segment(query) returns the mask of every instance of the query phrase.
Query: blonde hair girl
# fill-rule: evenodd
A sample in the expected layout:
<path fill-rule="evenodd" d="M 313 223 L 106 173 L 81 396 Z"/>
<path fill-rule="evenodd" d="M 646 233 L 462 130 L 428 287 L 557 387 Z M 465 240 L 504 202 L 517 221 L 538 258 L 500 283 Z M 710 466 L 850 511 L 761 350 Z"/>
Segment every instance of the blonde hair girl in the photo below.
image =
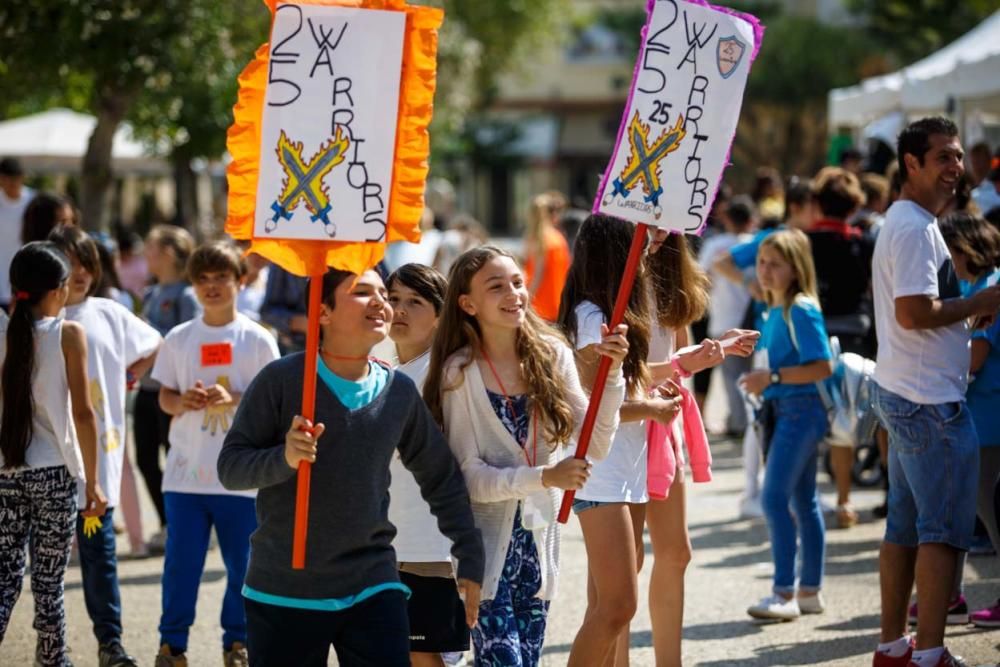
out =
<path fill-rule="evenodd" d="M 762 504 L 769 530 L 775 569 L 772 594 L 748 608 L 748 614 L 759 619 L 793 620 L 803 613 L 822 613 L 825 607 L 821 592 L 825 547 L 825 529 L 816 486 L 817 451 L 828 429 L 826 411 L 816 383 L 832 374 L 831 353 L 817 294 L 816 279 L 809 239 L 799 230 L 784 230 L 770 235 L 761 244 L 757 257 L 757 274 L 768 306 L 761 342 L 767 351 L 769 368 L 755 370 L 740 378 L 745 391 L 765 397 L 764 415 L 770 414 L 771 433 L 762 444 L 765 454 L 765 475 L 762 493 Z M 801 544 L 801 570 L 797 591 L 795 570 L 797 537 Z"/>

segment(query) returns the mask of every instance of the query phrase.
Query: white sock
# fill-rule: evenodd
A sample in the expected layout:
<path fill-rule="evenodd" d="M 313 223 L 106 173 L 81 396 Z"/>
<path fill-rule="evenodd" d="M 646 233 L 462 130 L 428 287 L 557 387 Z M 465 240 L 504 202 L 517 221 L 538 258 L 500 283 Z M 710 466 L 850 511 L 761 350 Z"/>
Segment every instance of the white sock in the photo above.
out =
<path fill-rule="evenodd" d="M 901 657 L 905 655 L 910 648 L 910 639 L 909 635 L 905 635 L 895 641 L 884 643 L 880 643 L 877 648 L 877 652 L 892 657 Z"/>
<path fill-rule="evenodd" d="M 944 652 L 945 648 L 943 646 L 920 651 L 914 651 L 914 652 L 910 660 L 918 665 L 924 665 L 929 666 L 937 664 Z"/>

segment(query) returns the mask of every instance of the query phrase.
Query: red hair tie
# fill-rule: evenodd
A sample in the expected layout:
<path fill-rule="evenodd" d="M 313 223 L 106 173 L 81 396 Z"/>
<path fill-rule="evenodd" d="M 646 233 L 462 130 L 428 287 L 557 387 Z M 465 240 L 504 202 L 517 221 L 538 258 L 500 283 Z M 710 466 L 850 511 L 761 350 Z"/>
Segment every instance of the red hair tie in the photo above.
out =
<path fill-rule="evenodd" d="M 25 301 L 29 299 L 30 295 L 28 292 L 21 290 L 14 292 L 15 301 Z"/>

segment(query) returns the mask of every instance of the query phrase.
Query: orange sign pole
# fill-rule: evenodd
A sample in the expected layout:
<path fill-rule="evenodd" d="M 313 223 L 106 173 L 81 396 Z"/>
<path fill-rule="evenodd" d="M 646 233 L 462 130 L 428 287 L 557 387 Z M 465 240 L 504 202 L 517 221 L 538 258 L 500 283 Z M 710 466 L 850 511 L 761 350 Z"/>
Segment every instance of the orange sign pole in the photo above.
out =
<path fill-rule="evenodd" d="M 305 364 L 301 415 L 312 423 L 315 417 L 315 406 L 319 344 L 319 314 L 322 297 L 323 274 L 312 276 L 309 281 L 308 310 L 308 325 L 305 354 Z M 311 481 L 311 462 L 300 461 L 297 472 L 297 485 L 293 540 L 292 568 L 300 570 L 305 568 Z"/>

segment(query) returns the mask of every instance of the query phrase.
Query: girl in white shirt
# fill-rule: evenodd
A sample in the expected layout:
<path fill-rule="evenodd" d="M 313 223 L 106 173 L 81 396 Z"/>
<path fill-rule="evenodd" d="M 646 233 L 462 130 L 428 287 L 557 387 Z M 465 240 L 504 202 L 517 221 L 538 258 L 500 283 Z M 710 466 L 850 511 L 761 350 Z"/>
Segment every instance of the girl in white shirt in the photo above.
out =
<path fill-rule="evenodd" d="M 530 300 L 522 271 L 509 253 L 488 245 L 465 252 L 453 265 L 424 392 L 429 409 L 442 425 L 467 481 L 477 527 L 481 530 L 487 559 L 478 622 L 472 632 L 477 664 L 522 667 L 539 664 L 549 601 L 554 596 L 558 565 L 558 526 L 555 519 L 561 489 L 580 489 L 589 475 L 590 463 L 570 457 L 561 460 L 560 449 L 576 440 L 589 402 L 580 384 L 572 353 L 560 335 L 542 322 L 529 306 Z M 596 460 L 606 456 L 618 423 L 618 412 L 626 389 L 620 368 L 628 350 L 626 325 L 610 332 L 602 328 L 603 338 L 596 350 L 614 361 L 593 432 L 590 453 Z"/>
<path fill-rule="evenodd" d="M 86 478 L 84 516 L 98 517 L 104 514 L 106 501 L 97 479 L 97 426 L 87 386 L 87 343 L 82 326 L 57 318 L 68 297 L 69 261 L 49 242 L 31 242 L 16 253 L 11 264 L 10 273 L 14 299 L 12 315 L 0 344 L 2 409 L 0 416 L 0 514 L 5 518 L 0 523 L 0 644 L 21 590 L 25 567 L 25 549 L 32 551 L 31 581 L 35 605 L 34 626 L 38 633 L 35 663 L 47 665 L 68 665 L 63 581 L 69 558 L 77 511 L 77 478 Z"/>
<path fill-rule="evenodd" d="M 459 597 L 450 556 L 451 541 L 442 535 L 413 475 L 396 454 L 389 465 L 391 474 L 389 518 L 398 531 L 393 543 L 400 569 L 400 580 L 411 589 L 408 607 L 410 626 L 410 658 L 413 667 L 444 667 L 443 653 L 460 653 L 468 650 L 470 638 L 464 603 Z M 394 315 L 389 335 L 394 345 L 396 370 L 410 377 L 421 392 L 429 369 L 431 349 L 447 287 L 446 279 L 436 270 L 423 264 L 409 263 L 398 268 L 385 281 Z"/>
<path fill-rule="evenodd" d="M 621 423 L 609 458 L 596 464 L 591 478 L 576 497 L 573 507 L 580 521 L 588 555 L 588 609 L 570 653 L 569 664 L 628 665 L 629 623 L 638 605 L 638 572 L 643 562 L 643 530 L 647 517 L 657 530 L 653 549 L 662 555 L 658 565 L 654 563 L 654 578 L 678 590 L 665 593 L 651 584 L 650 599 L 658 664 L 679 663 L 680 612 L 658 613 L 676 607 L 677 596 L 683 596 L 683 574 L 690 548 L 684 524 L 684 453 L 680 431 L 678 377 L 722 362 L 722 344 L 711 339 L 692 349 L 676 351 L 677 340 L 686 341 L 686 324 L 704 304 L 703 278 L 687 257 L 677 239 L 666 241 L 666 232 L 656 232 L 650 240 L 649 254 L 639 268 L 625 315 L 630 345 L 624 368 L 629 394 L 620 412 Z M 592 347 L 598 326 L 610 317 L 636 226 L 609 216 L 591 215 L 581 226 L 561 308 L 560 323 L 578 350 L 577 360 L 584 386 L 590 386 L 597 363 Z M 655 421 L 672 429 L 671 441 L 677 466 L 667 499 L 651 503 L 647 475 L 647 424 Z M 655 261 L 665 242 L 669 245 L 666 261 Z M 667 661 L 674 652 L 671 643 L 676 643 L 676 661 Z"/>

